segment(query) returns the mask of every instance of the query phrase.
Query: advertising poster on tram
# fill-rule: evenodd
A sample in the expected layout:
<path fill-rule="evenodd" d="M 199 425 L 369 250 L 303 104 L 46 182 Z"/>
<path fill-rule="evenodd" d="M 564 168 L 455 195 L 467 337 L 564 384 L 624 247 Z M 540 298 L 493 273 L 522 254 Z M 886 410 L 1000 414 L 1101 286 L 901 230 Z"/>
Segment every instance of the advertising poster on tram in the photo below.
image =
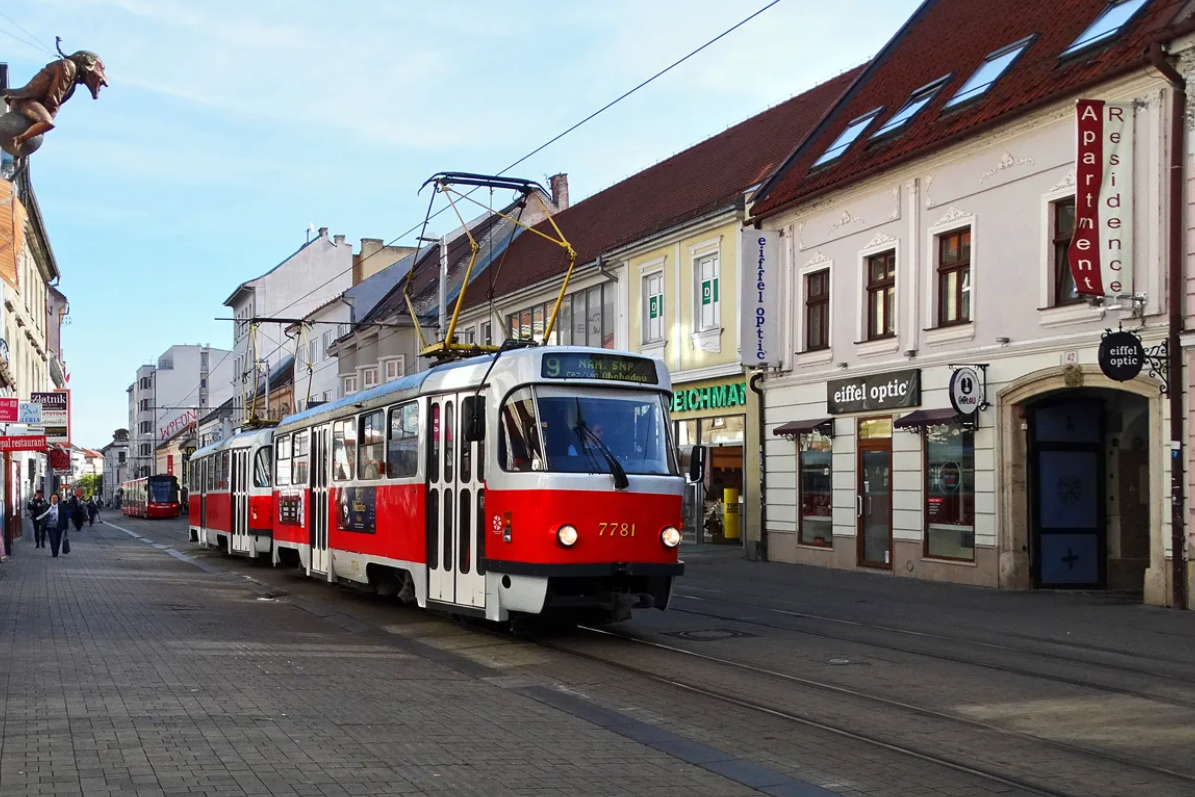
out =
<path fill-rule="evenodd" d="M 338 526 L 339 530 L 369 533 L 374 533 L 376 528 L 376 518 L 375 487 L 347 487 L 339 490 L 338 501 Z"/>

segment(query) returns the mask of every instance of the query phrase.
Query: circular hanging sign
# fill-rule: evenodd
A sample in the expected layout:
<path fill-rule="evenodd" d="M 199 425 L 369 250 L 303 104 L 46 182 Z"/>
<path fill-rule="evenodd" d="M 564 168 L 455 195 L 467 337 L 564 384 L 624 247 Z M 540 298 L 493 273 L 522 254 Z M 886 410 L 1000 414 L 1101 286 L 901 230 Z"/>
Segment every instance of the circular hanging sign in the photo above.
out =
<path fill-rule="evenodd" d="M 1106 335 L 1101 342 L 1098 352 L 1098 361 L 1102 372 L 1110 379 L 1120 382 L 1132 380 L 1141 372 L 1145 363 L 1145 350 L 1139 338 L 1131 332 L 1119 331 Z"/>
<path fill-rule="evenodd" d="M 982 399 L 982 378 L 976 369 L 969 367 L 961 367 L 954 371 L 949 384 L 949 392 L 951 405 L 959 415 L 966 417 L 974 416 L 979 410 Z"/>

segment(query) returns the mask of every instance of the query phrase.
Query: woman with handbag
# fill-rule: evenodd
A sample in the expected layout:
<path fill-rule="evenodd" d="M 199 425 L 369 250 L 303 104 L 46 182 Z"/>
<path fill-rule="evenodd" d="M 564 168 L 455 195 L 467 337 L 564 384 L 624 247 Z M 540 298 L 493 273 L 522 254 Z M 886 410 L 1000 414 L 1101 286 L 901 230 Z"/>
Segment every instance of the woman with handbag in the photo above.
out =
<path fill-rule="evenodd" d="M 44 513 L 38 517 L 39 521 L 45 519 L 50 541 L 51 555 L 58 558 L 60 547 L 64 554 L 69 554 L 70 550 L 69 540 L 67 536 L 70 522 L 70 513 L 66 506 L 61 504 L 57 493 L 50 496 L 50 504 Z"/>

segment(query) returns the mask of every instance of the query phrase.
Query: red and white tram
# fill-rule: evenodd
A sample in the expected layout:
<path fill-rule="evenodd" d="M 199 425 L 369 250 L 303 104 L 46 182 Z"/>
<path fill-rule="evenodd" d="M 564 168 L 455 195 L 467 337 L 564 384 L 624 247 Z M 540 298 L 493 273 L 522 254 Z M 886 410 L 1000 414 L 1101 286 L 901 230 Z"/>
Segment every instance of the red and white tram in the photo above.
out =
<path fill-rule="evenodd" d="M 219 546 L 221 515 L 197 505 L 230 491 L 218 474 L 244 472 L 273 441 L 273 561 L 327 581 L 348 580 L 431 607 L 503 621 L 518 613 L 563 615 L 591 620 L 626 619 L 633 607 L 667 607 L 673 579 L 684 571 L 678 557 L 684 480 L 678 471 L 668 416 L 670 378 L 662 362 L 597 348 L 551 347 L 515 349 L 445 364 L 288 417 L 274 429 L 244 433 L 195 453 L 196 472 L 216 473 L 191 492 L 195 538 Z M 246 450 L 241 471 L 223 459 L 239 447 Z M 247 553 L 231 541 L 225 551 Z"/>
<path fill-rule="evenodd" d="M 178 516 L 180 511 L 178 479 L 172 475 L 161 474 L 122 482 L 121 507 L 122 515 L 145 518 L 173 518 Z"/>
<path fill-rule="evenodd" d="M 271 429 L 245 431 L 196 451 L 191 460 L 188 503 L 191 540 L 229 553 L 250 556 L 268 556 L 271 552 L 272 523 L 271 460 Z"/>

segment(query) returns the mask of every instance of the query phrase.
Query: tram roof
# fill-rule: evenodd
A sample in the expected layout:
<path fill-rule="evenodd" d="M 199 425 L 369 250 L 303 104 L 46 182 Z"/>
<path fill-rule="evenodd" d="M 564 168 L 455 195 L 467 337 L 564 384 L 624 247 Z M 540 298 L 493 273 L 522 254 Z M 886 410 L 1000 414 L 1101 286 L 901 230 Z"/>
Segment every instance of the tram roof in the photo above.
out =
<path fill-rule="evenodd" d="M 209 444 L 195 451 L 192 455 L 193 459 L 228 448 L 234 447 L 234 443 L 241 442 L 253 443 L 253 438 L 259 436 L 264 438 L 263 442 L 268 442 L 272 432 L 272 427 L 241 430 L 227 438 Z"/>

